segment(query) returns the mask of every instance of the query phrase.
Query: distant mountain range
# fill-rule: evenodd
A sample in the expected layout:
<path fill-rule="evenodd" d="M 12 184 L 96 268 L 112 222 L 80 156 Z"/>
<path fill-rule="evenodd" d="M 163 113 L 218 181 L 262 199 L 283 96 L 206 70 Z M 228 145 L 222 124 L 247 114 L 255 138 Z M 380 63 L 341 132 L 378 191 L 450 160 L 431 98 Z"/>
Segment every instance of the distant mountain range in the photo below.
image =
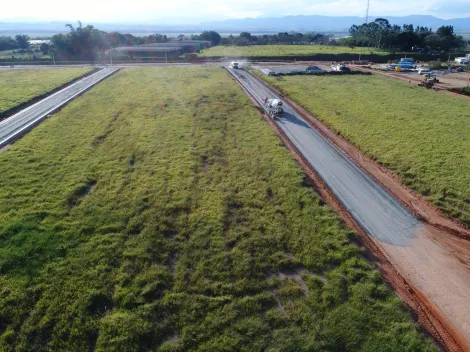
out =
<path fill-rule="evenodd" d="M 264 32 L 265 31 L 298 31 L 303 32 L 307 31 L 330 32 L 348 32 L 349 28 L 354 24 L 360 24 L 364 23 L 364 18 L 360 17 L 342 17 L 311 15 L 298 15 L 296 16 L 288 16 L 276 18 L 256 18 L 227 20 L 219 22 L 208 23 L 209 26 L 215 28 L 220 31 L 232 31 L 236 30 Z M 445 20 L 433 16 L 423 15 L 409 15 L 411 16 L 398 17 L 384 16 L 390 23 L 399 25 L 408 24 L 430 27 L 434 30 L 443 25 L 450 25 L 454 26 L 454 31 L 462 33 L 470 33 L 470 18 L 462 18 Z M 373 21 L 376 17 L 372 17 L 368 20 Z"/>
<path fill-rule="evenodd" d="M 363 17 L 343 16 L 298 15 L 273 18 L 258 18 L 236 19 L 187 25 L 164 23 L 121 24 L 103 23 L 92 23 L 96 27 L 105 31 L 116 31 L 132 33 L 152 33 L 156 32 L 165 33 L 195 33 L 205 30 L 214 30 L 224 33 L 239 33 L 243 31 L 254 33 L 276 33 L 282 31 L 294 31 L 305 32 L 309 31 L 337 33 L 347 33 L 352 24 L 360 24 L 364 22 Z M 452 25 L 457 33 L 470 33 L 470 18 L 460 18 L 447 20 L 427 15 L 410 15 L 412 16 L 397 17 L 383 16 L 393 24 L 401 25 L 408 24 L 430 27 L 434 30 L 443 25 Z M 68 31 L 65 27 L 66 22 L 0 22 L 0 35 L 7 35 L 27 33 L 31 34 L 36 33 L 45 35 Z M 375 17 L 369 18 L 372 22 Z"/>

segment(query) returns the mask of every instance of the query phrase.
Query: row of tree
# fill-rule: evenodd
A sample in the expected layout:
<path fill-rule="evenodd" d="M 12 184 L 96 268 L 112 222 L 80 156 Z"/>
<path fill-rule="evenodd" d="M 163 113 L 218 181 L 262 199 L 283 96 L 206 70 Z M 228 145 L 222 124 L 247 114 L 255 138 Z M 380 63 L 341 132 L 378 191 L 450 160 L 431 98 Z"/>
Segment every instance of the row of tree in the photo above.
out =
<path fill-rule="evenodd" d="M 213 45 L 240 45 L 301 44 L 321 44 L 359 46 L 370 46 L 381 49 L 394 50 L 426 49 L 431 50 L 447 51 L 464 48 L 467 44 L 462 37 L 455 34 L 452 26 L 442 26 L 434 33 L 431 28 L 409 25 L 399 26 L 390 24 L 387 19 L 379 18 L 372 22 L 359 25 L 353 25 L 350 29 L 350 37 L 341 39 L 338 44 L 330 35 L 315 33 L 282 32 L 276 34 L 256 35 L 246 32 L 222 38 L 220 34 L 214 31 L 205 31 L 198 35 L 193 35 L 190 39 L 211 41 Z M 45 54 L 52 51 L 60 60 L 95 60 L 107 54 L 110 49 L 118 47 L 169 42 L 167 35 L 155 34 L 140 37 L 116 32 L 104 32 L 90 25 L 84 26 L 78 21 L 78 27 L 68 24 L 69 33 L 54 35 L 51 40 L 51 46 L 42 43 L 40 50 Z M 29 45 L 27 35 L 17 35 L 14 39 L 10 37 L 0 37 L 0 50 L 27 49 Z M 176 38 L 180 40 L 186 39 L 185 35 L 181 35 Z"/>
<path fill-rule="evenodd" d="M 124 34 L 116 32 L 104 32 L 90 25 L 84 26 L 79 22 L 76 28 L 68 23 L 67 27 L 71 30 L 66 34 L 62 34 L 54 35 L 51 40 L 53 50 L 57 57 L 62 60 L 95 60 L 108 54 L 109 49 L 125 46 L 129 46 L 158 43 L 164 43 L 170 41 L 166 35 L 156 34 L 140 37 L 134 36 L 130 34 Z M 221 36 L 216 32 L 210 31 L 206 31 L 190 39 L 210 40 L 215 45 L 220 44 Z M 186 38 L 184 35 L 179 35 L 176 40 L 182 40 Z"/>
<path fill-rule="evenodd" d="M 105 32 L 98 29 L 91 25 L 83 26 L 81 22 L 78 22 L 78 26 L 67 25 L 69 32 L 65 34 L 60 34 L 54 35 L 51 39 L 51 44 L 42 43 L 39 49 L 44 54 L 48 54 L 52 52 L 59 60 L 95 60 L 108 54 L 109 49 L 125 46 L 129 46 L 168 42 L 169 38 L 165 35 L 159 34 L 154 34 L 140 37 L 129 34 L 124 34 L 116 32 Z M 0 37 L 0 50 L 28 49 L 29 45 L 29 37 L 26 35 L 18 35 L 14 38 L 10 37 Z M 191 39 L 207 40 L 216 45 L 220 43 L 221 37 L 217 32 L 211 31 L 205 31 L 199 35 L 192 36 Z M 176 40 L 183 40 L 187 37 L 183 35 L 179 35 Z"/>
<path fill-rule="evenodd" d="M 29 41 L 28 43 L 29 37 L 26 35 L 15 35 L 17 36 L 13 39 L 12 37 L 6 36 L 0 36 L 0 50 L 8 50 L 23 49 L 27 49 L 29 46 Z"/>
<path fill-rule="evenodd" d="M 245 46 L 250 45 L 262 45 L 285 44 L 309 44 L 313 43 L 318 44 L 331 44 L 331 35 L 316 33 L 305 33 L 305 34 L 297 32 L 281 32 L 276 34 L 254 35 L 248 32 L 243 32 L 237 36 L 231 35 L 222 39 L 220 44 L 227 45 Z"/>
<path fill-rule="evenodd" d="M 467 44 L 465 40 L 460 36 L 456 35 L 452 26 L 442 26 L 435 32 L 430 28 L 417 26 L 416 29 L 412 24 L 400 26 L 396 25 L 391 25 L 387 19 L 377 18 L 375 21 L 352 26 L 349 31 L 351 37 L 342 39 L 341 43 L 345 45 L 356 46 L 371 46 L 379 49 L 396 50 L 409 50 L 416 48 L 429 50 L 448 51 L 464 48 Z"/>

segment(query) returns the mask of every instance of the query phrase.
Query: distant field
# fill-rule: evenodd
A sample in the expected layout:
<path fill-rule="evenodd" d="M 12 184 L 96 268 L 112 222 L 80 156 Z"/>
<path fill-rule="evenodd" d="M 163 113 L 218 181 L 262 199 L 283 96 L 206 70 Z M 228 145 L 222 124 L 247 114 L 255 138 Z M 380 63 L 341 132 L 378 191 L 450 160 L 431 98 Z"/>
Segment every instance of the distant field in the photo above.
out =
<path fill-rule="evenodd" d="M 405 183 L 423 195 L 447 213 L 470 225 L 470 120 L 468 100 L 434 92 L 401 81 L 375 76 L 336 76 L 312 77 L 286 77 L 279 81 L 271 77 L 264 77 L 268 82 L 279 88 L 370 156 L 377 160 L 388 168 L 397 172 Z"/>
<path fill-rule="evenodd" d="M 361 48 L 359 47 L 352 49 L 348 47 L 340 46 L 312 45 L 258 45 L 254 46 L 217 46 L 201 51 L 200 56 L 206 57 L 217 56 L 242 56 L 246 57 L 257 56 L 277 56 L 300 55 L 327 54 L 341 54 L 345 53 L 358 54 L 387 54 L 387 52 L 382 51 L 378 51 L 373 48 Z"/>
<path fill-rule="evenodd" d="M 36 97 L 51 91 L 60 86 L 92 70 L 88 68 L 65 68 L 63 69 L 44 69 L 32 70 L 28 69 L 20 70 L 0 70 L 0 116 L 4 112 Z"/>
<path fill-rule="evenodd" d="M 436 351 L 431 342 L 418 329 L 401 301 L 393 295 L 353 241 L 354 235 L 316 195 L 297 164 L 239 87 L 235 86 L 226 72 L 216 67 L 128 68 L 103 82 L 66 107 L 0 155 L 0 344 L 4 350 L 57 351 L 352 351 Z"/>

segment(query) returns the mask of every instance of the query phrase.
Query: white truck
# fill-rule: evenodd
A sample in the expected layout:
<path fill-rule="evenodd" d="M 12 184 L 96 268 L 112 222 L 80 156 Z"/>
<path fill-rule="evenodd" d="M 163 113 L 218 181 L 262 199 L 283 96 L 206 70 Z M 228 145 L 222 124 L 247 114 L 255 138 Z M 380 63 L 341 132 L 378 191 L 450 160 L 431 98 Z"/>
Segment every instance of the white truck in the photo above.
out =
<path fill-rule="evenodd" d="M 432 71 L 427 68 L 422 67 L 418 69 L 418 74 L 420 75 L 424 75 L 432 73 L 430 72 Z"/>
<path fill-rule="evenodd" d="M 231 62 L 231 67 L 234 69 L 239 69 L 239 63 L 237 62 Z"/>
<path fill-rule="evenodd" d="M 344 63 L 341 63 L 337 64 L 332 64 L 331 67 L 333 71 L 345 72 L 349 72 L 350 71 L 349 67 L 347 67 Z"/>
<path fill-rule="evenodd" d="M 455 58 L 455 63 L 460 64 L 469 64 L 470 60 L 470 54 L 469 54 L 464 57 L 459 57 Z"/>
<path fill-rule="evenodd" d="M 283 114 L 284 113 L 282 100 L 276 99 L 271 99 L 265 98 L 264 101 L 265 106 L 268 113 L 272 118 L 276 118 L 275 117 Z"/>

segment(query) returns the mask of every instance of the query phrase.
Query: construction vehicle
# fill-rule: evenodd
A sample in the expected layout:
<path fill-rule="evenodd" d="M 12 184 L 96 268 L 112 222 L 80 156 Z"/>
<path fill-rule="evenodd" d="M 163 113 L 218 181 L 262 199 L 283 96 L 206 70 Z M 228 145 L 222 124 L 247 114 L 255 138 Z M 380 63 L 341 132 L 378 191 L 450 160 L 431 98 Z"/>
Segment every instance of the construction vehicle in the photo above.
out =
<path fill-rule="evenodd" d="M 455 62 L 458 64 L 469 64 L 470 62 L 470 54 L 468 54 L 464 57 L 459 57 L 455 58 Z"/>
<path fill-rule="evenodd" d="M 337 64 L 332 64 L 331 67 L 333 71 L 345 72 L 349 72 L 350 70 L 344 63 L 341 63 Z"/>
<path fill-rule="evenodd" d="M 425 75 L 425 80 L 428 81 L 429 81 L 429 80 L 434 82 L 435 83 L 440 83 L 439 79 L 435 76 L 434 76 L 430 73 L 429 73 Z"/>
<path fill-rule="evenodd" d="M 429 89 L 433 88 L 436 83 L 439 83 L 439 80 L 435 77 L 431 77 L 430 75 L 426 75 L 424 80 L 419 83 L 418 86 L 421 86 L 426 88 Z"/>
<path fill-rule="evenodd" d="M 455 63 L 460 64 L 465 64 L 463 65 L 469 64 L 470 61 L 465 57 L 458 57 L 456 58 L 455 59 Z"/>
<path fill-rule="evenodd" d="M 418 86 L 424 87 L 428 89 L 430 89 L 434 86 L 434 82 L 430 80 L 424 80 L 419 83 L 418 82 Z"/>
<path fill-rule="evenodd" d="M 401 58 L 398 64 L 397 65 L 400 69 L 400 71 L 406 71 L 404 70 L 414 69 L 415 67 L 414 59 L 412 58 Z"/>
<path fill-rule="evenodd" d="M 432 71 L 427 68 L 419 68 L 418 70 L 418 74 L 421 75 L 426 75 L 430 73 L 432 73 L 430 72 Z"/>
<path fill-rule="evenodd" d="M 276 99 L 270 99 L 266 97 L 264 100 L 265 107 L 271 117 L 274 118 L 277 116 L 281 115 L 284 113 L 282 100 Z"/>

